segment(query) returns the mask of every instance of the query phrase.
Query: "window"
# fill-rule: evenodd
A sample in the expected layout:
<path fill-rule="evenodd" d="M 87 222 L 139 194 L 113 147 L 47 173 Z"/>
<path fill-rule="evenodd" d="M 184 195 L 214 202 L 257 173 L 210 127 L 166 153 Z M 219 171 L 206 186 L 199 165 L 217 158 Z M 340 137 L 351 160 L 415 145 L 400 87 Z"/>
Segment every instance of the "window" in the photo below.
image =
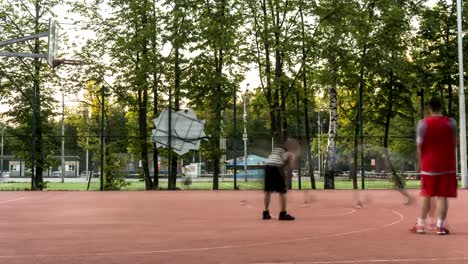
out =
<path fill-rule="evenodd" d="M 69 164 L 68 166 L 68 170 L 66 171 L 74 171 L 74 167 L 76 167 L 72 164 Z"/>

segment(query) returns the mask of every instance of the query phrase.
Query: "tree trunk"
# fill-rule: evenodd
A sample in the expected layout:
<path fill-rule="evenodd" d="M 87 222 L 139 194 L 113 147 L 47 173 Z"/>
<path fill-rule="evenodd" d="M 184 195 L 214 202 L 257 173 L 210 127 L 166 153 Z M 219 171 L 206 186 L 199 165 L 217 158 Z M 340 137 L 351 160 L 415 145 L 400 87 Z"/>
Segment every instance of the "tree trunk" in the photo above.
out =
<path fill-rule="evenodd" d="M 355 123 L 354 140 L 353 159 L 353 165 L 351 171 L 351 177 L 353 181 L 353 189 L 358 189 L 357 173 L 358 171 L 358 155 L 359 143 L 358 139 L 359 135 L 359 121 L 358 123 L 359 117 L 359 111 L 358 109 Z"/>
<path fill-rule="evenodd" d="M 310 123 L 308 111 L 309 111 L 308 106 L 308 102 L 307 98 L 304 98 L 304 117 L 306 144 L 305 149 L 306 147 L 307 163 L 308 167 L 307 174 L 311 182 L 311 187 L 312 189 L 316 189 L 316 184 L 314 174 L 314 170 L 312 157 L 311 150 L 311 142 L 310 137 L 311 139 L 310 130 Z"/>
<path fill-rule="evenodd" d="M 305 32 L 304 18 L 303 14 L 302 5 L 300 7 L 301 24 L 302 42 L 302 78 L 304 94 L 303 100 L 304 108 L 304 121 L 305 127 L 306 149 L 307 161 L 308 167 L 307 174 L 310 179 L 311 183 L 311 188 L 316 190 L 316 185 L 315 181 L 313 165 L 311 152 L 310 147 L 311 142 L 310 139 L 310 125 L 308 103 L 309 103 L 308 96 L 309 90 L 308 92 L 307 77 L 307 70 L 306 66 L 307 56 L 305 40 L 306 37 Z M 304 1 L 301 2 L 304 4 Z"/>
<path fill-rule="evenodd" d="M 180 96 L 181 74 L 181 65 L 180 67 L 181 62 L 180 55 L 181 43 L 179 35 L 178 28 L 180 27 L 179 23 L 179 19 L 177 17 L 180 10 L 179 2 L 175 0 L 174 12 L 176 17 L 174 20 L 174 29 L 176 30 L 174 33 L 174 42 L 173 44 L 174 52 L 174 106 L 173 111 L 180 111 Z M 171 172 L 169 176 L 169 190 L 176 190 L 177 178 L 177 156 L 173 152 L 171 160 Z"/>
<path fill-rule="evenodd" d="M 110 119 L 107 114 L 109 112 L 105 105 L 101 106 L 105 109 L 101 112 L 104 114 L 105 127 L 104 142 L 104 180 L 104 186 L 105 184 L 104 190 L 112 190 L 116 188 L 115 183 L 115 179 L 113 176 L 111 164 L 112 160 L 109 146 L 110 146 L 112 140 L 110 136 Z"/>
<path fill-rule="evenodd" d="M 283 60 L 281 50 L 280 21 L 279 12 L 279 6 L 278 8 L 279 1 L 275 1 L 276 7 L 276 12 L 274 7 L 271 3 L 271 18 L 273 22 L 274 26 L 275 53 L 275 77 L 274 84 L 275 94 L 274 99 L 277 111 L 277 122 L 276 126 L 279 130 L 279 134 L 281 139 L 285 140 L 287 136 L 287 132 L 286 107 L 286 89 L 285 84 L 283 78 Z"/>
<path fill-rule="evenodd" d="M 138 113 L 139 127 L 139 132 L 141 148 L 140 157 L 142 161 L 143 170 L 146 190 L 150 190 L 154 189 L 152 180 L 151 179 L 149 171 L 148 150 L 147 137 L 148 139 L 147 126 L 147 111 L 146 113 L 148 101 L 147 87 L 144 87 L 142 92 L 140 89 L 138 92 L 139 109 Z"/>
<path fill-rule="evenodd" d="M 453 117 L 453 111 L 452 107 L 453 103 L 453 92 L 452 85 L 451 80 L 452 82 L 451 73 L 451 69 L 452 65 L 448 65 L 447 70 L 448 70 L 446 78 L 447 86 L 448 84 L 448 108 L 447 115 L 451 117 Z M 446 29 L 445 44 L 447 48 L 451 45 L 450 42 L 450 32 L 451 34 L 450 28 L 449 21 L 446 21 L 446 25 L 447 27 Z M 451 16 L 456 8 L 456 1 L 452 1 L 452 10 L 449 16 Z M 448 51 L 445 55 L 449 57 Z M 444 97 L 440 98 L 443 99 L 443 98 Z"/>
<path fill-rule="evenodd" d="M 140 157 L 142 161 L 143 171 L 145 182 L 145 186 L 146 190 L 150 190 L 154 189 L 153 183 L 150 174 L 149 170 L 148 151 L 148 145 L 147 138 L 148 140 L 147 121 L 148 93 L 148 81 L 146 80 L 147 74 L 145 71 L 143 74 L 140 74 L 140 78 L 144 77 L 146 78 L 138 81 L 140 83 L 140 87 L 138 87 L 138 120 L 139 126 L 140 148 Z M 142 54 L 142 60 L 137 62 L 148 63 L 148 38 L 144 32 L 141 46 Z M 148 22 L 148 18 L 146 12 L 147 8 L 144 8 L 141 19 L 142 19 L 142 27 L 145 29 L 150 26 Z M 138 64 L 137 70 L 146 70 Z M 144 5 L 147 7 L 149 2 L 145 1 Z"/>
<path fill-rule="evenodd" d="M 153 117 L 156 118 L 158 117 L 158 94 L 159 78 L 156 66 L 156 59 L 153 63 L 153 92 Z M 154 189 L 159 189 L 159 165 L 158 161 L 159 157 L 156 143 L 154 143 L 153 158 L 153 166 L 154 180 L 153 178 Z M 155 59 L 159 51 L 158 51 L 156 47 L 156 34 L 153 34 L 153 41 L 152 45 L 153 51 L 153 55 Z M 156 3 L 155 5 L 156 0 L 153 0 L 153 27 L 155 30 L 157 21 L 156 20 Z"/>
<path fill-rule="evenodd" d="M 337 102 L 337 83 L 336 62 L 332 60 L 331 65 L 331 70 L 333 77 L 333 82 L 329 89 L 330 105 L 330 120 L 328 140 L 327 151 L 327 155 L 325 167 L 325 180 L 324 189 L 334 189 L 334 172 L 336 157 L 336 149 L 337 127 L 338 123 Z"/>
<path fill-rule="evenodd" d="M 219 187 L 219 179 L 220 167 L 221 151 L 219 143 L 221 135 L 221 119 L 222 121 L 221 111 L 220 100 L 218 100 L 222 95 L 222 83 L 221 83 L 223 71 L 224 61 L 224 56 L 223 49 L 219 47 L 219 50 L 215 51 L 215 60 L 216 70 L 215 68 L 217 78 L 215 104 L 215 115 L 214 126 L 215 126 L 212 144 L 213 152 L 214 152 L 213 163 L 214 170 L 213 173 L 213 189 L 218 191 Z M 222 4 L 220 13 L 223 18 L 225 15 L 225 8 L 226 2 L 222 0 Z"/>
<path fill-rule="evenodd" d="M 215 130 L 213 134 L 212 139 L 211 145 L 213 153 L 213 190 L 218 190 L 219 188 L 219 182 L 220 166 L 221 152 L 219 143 L 220 141 L 221 112 L 219 108 L 219 103 L 216 103 L 215 110 Z M 220 91 L 221 85 L 217 83 L 217 90 Z"/>
<path fill-rule="evenodd" d="M 36 142 L 36 146 L 32 146 L 36 148 L 35 175 L 35 188 L 38 190 L 43 190 L 43 173 L 44 163 L 43 148 L 42 144 L 43 138 L 42 122 L 41 113 L 41 95 L 40 86 L 41 78 L 40 73 L 41 63 L 39 59 L 35 57 L 34 62 L 34 78 L 33 82 L 34 90 L 36 114 L 35 119 L 36 125 L 35 130 Z M 35 33 L 40 33 L 39 23 L 41 10 L 41 6 L 40 1 L 36 1 L 35 8 Z M 34 43 L 34 53 L 40 53 L 40 43 L 37 38 Z"/>
<path fill-rule="evenodd" d="M 385 159 L 391 171 L 392 175 L 392 180 L 397 188 L 401 189 L 405 186 L 401 178 L 397 173 L 392 163 L 388 147 L 388 143 L 390 126 L 391 120 L 393 113 L 393 105 L 394 73 L 390 71 L 390 82 L 388 92 L 387 109 L 385 117 L 385 122 L 383 146 Z"/>
<path fill-rule="evenodd" d="M 270 44 L 268 20 L 267 9 L 267 5 L 266 0 L 262 0 L 261 6 L 262 12 L 263 31 L 261 34 L 264 43 L 265 55 L 265 73 L 266 83 L 265 92 L 265 96 L 269 105 L 269 112 L 271 128 L 271 137 L 276 140 L 278 139 L 279 130 L 277 126 L 277 113 L 278 107 L 274 104 L 274 100 L 272 90 L 271 75 L 272 71 L 271 66 L 271 61 L 270 54 L 271 56 Z M 259 72 L 261 65 L 259 62 Z"/>
<path fill-rule="evenodd" d="M 361 172 L 362 188 L 364 188 L 364 179 L 365 175 L 364 160 L 364 147 L 363 124 L 363 94 L 365 87 L 365 65 L 364 63 L 366 59 L 368 48 L 367 35 L 365 41 L 362 51 L 360 61 L 360 77 L 359 81 L 358 102 L 359 103 L 358 108 L 356 120 L 356 124 L 354 136 L 353 166 L 351 174 L 353 181 L 353 188 L 358 189 L 357 173 L 358 169 L 358 151 L 360 148 L 361 164 Z M 369 4 L 369 14 L 368 18 L 370 23 L 373 17 L 374 13 L 375 1 L 371 1 Z M 360 145 L 358 142 L 358 135 L 360 138 Z"/>
<path fill-rule="evenodd" d="M 443 85 L 442 85 L 440 81 L 438 83 L 438 87 L 440 95 L 440 98 L 442 102 L 442 109 L 445 109 L 444 91 Z"/>

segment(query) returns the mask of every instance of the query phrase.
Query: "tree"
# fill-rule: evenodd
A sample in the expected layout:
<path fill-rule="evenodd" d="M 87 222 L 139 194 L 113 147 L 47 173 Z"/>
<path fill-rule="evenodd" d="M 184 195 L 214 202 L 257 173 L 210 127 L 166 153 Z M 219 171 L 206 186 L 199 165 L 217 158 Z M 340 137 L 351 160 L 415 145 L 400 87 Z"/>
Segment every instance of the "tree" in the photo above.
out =
<path fill-rule="evenodd" d="M 101 91 L 102 87 L 98 82 L 91 81 L 86 84 L 84 97 L 77 111 L 71 112 L 67 115 L 66 124 L 70 127 L 76 129 L 77 135 L 76 142 L 81 149 L 90 151 L 92 155 L 92 160 L 99 165 L 101 153 L 101 143 L 100 138 L 101 132 L 101 128 L 104 124 L 105 130 L 104 180 L 104 190 L 120 190 L 129 184 L 125 182 L 124 174 L 119 174 L 119 171 L 124 171 L 128 162 L 124 163 L 118 154 L 125 153 L 129 145 L 129 132 L 126 126 L 121 125 L 127 123 L 126 111 L 117 104 L 114 104 L 115 99 L 111 97 L 107 97 L 104 106 L 104 117 L 105 123 L 101 124 L 102 105 Z M 138 139 L 140 137 L 134 136 Z"/>
<path fill-rule="evenodd" d="M 176 111 L 180 110 L 186 78 L 186 73 L 190 66 L 186 66 L 188 61 L 185 54 L 191 43 L 193 41 L 191 33 L 194 24 L 193 17 L 189 14 L 193 11 L 194 3 L 185 1 L 176 0 L 172 1 L 165 1 L 162 6 L 167 9 L 164 23 L 166 30 L 164 34 L 164 39 L 170 46 L 172 51 L 167 60 L 167 62 L 171 70 L 167 72 L 166 79 L 169 84 L 168 91 L 168 108 Z M 168 183 L 168 188 L 172 190 L 176 188 L 176 183 L 178 158 L 171 150 L 169 153 L 170 166 L 171 168 Z"/>
<path fill-rule="evenodd" d="M 433 8 L 424 8 L 421 13 L 421 23 L 415 45 L 415 57 L 419 70 L 428 86 L 426 92 L 438 94 L 446 103 L 444 107 L 446 112 L 449 116 L 454 116 L 453 86 L 456 86 L 458 81 L 456 77 L 458 68 L 457 63 L 458 59 L 457 50 L 456 1 L 454 1 L 450 4 L 446 1 L 438 0 Z"/>
<path fill-rule="evenodd" d="M 251 44 L 250 58 L 258 69 L 261 83 L 261 87 L 267 102 L 270 113 L 271 135 L 275 140 L 283 139 L 288 136 L 288 122 L 286 117 L 287 101 L 297 81 L 300 80 L 301 71 L 296 68 L 300 61 L 297 56 L 300 52 L 299 44 L 301 40 L 301 26 L 299 16 L 299 2 L 291 1 L 266 0 L 258 1 L 246 0 L 248 8 L 248 12 L 249 24 L 254 35 L 250 38 Z"/>
<path fill-rule="evenodd" d="M 111 89 L 122 106 L 128 106 L 138 114 L 138 156 L 142 162 L 143 174 L 147 191 L 155 188 L 150 175 L 148 158 L 150 146 L 148 141 L 149 135 L 148 114 L 151 110 L 149 92 L 151 88 L 156 91 L 161 81 L 161 66 L 155 63 L 160 57 L 161 43 L 159 29 L 154 26 L 159 14 L 157 9 L 161 6 L 147 0 L 129 1 L 110 0 L 103 3 L 94 3 L 90 5 L 75 3 L 75 9 L 90 20 L 90 26 L 97 34 L 97 39 L 88 42 L 89 55 L 95 57 L 110 56 L 110 60 L 94 64 L 100 73 L 97 77 L 103 84 L 109 86 L 104 80 L 107 74 L 112 75 L 114 79 Z M 113 9 L 112 16 L 104 15 L 98 12 L 103 5 Z M 156 93 L 155 102 L 159 101 Z"/>
<path fill-rule="evenodd" d="M 410 21 L 412 14 L 410 7 L 413 2 L 409 1 L 402 3 L 390 1 L 388 2 L 380 2 L 375 6 L 379 9 L 378 26 L 376 29 L 374 42 L 376 46 L 372 51 L 370 56 L 374 59 L 374 63 L 370 68 L 374 78 L 373 82 L 373 86 L 378 88 L 373 92 L 376 99 L 372 108 L 377 110 L 375 122 L 383 125 L 384 132 L 382 145 L 385 159 L 393 175 L 393 179 L 399 188 L 404 186 L 394 167 L 391 159 L 389 147 L 389 137 L 391 126 L 391 122 L 397 115 L 411 119 L 414 112 L 411 101 L 411 97 L 413 94 L 410 78 L 412 68 L 407 58 L 411 30 Z"/>
<path fill-rule="evenodd" d="M 43 172 L 48 166 L 47 156 L 49 148 L 45 147 L 44 137 L 48 132 L 48 119 L 53 116 L 52 107 L 53 100 L 51 96 L 50 81 L 54 77 L 48 69 L 44 60 L 37 58 L 32 59 L 13 58 L 9 59 L 2 59 L 0 63 L 0 76 L 3 84 L 2 89 L 7 89 L 7 96 L 2 97 L 2 101 L 12 105 L 12 110 L 7 113 L 11 123 L 23 128 L 16 131 L 16 136 L 22 139 L 32 137 L 32 156 L 26 154 L 31 147 L 30 143 L 22 142 L 19 149 L 19 155 L 26 159 L 30 167 L 34 163 L 32 189 L 43 190 Z M 7 2 L 0 4 L 0 23 L 4 37 L 12 39 L 47 31 L 47 24 L 41 22 L 49 15 L 53 7 L 58 4 L 58 0 L 49 1 L 35 0 L 26 0 L 19 3 Z M 36 40 L 8 47 L 7 52 L 46 53 L 47 46 L 44 40 L 36 39 Z"/>
<path fill-rule="evenodd" d="M 311 95 L 309 86 L 308 81 L 308 75 L 310 70 L 309 63 L 309 54 L 308 44 L 310 41 L 309 35 L 306 35 L 306 28 L 310 31 L 310 26 L 306 24 L 304 17 L 304 11 L 307 11 L 310 7 L 306 5 L 306 1 L 301 1 L 299 8 L 300 19 L 301 23 L 300 29 L 301 41 L 301 50 L 302 54 L 301 61 L 301 65 L 302 69 L 301 73 L 302 81 L 302 99 L 304 111 L 304 115 L 306 152 L 307 163 L 308 167 L 307 172 L 311 182 L 311 188 L 316 189 L 313 164 L 312 159 L 312 155 L 310 147 L 311 143 L 311 132 L 309 114 L 309 104 L 312 100 L 308 97 Z"/>
<path fill-rule="evenodd" d="M 218 189 L 218 181 L 220 169 L 220 160 L 222 153 L 220 146 L 222 111 L 226 109 L 230 100 L 232 92 L 238 86 L 239 78 L 233 71 L 239 57 L 238 47 L 242 44 L 242 38 L 238 32 L 241 22 L 239 4 L 232 1 L 224 0 L 215 0 L 211 1 L 200 1 L 196 9 L 197 22 L 196 29 L 199 37 L 193 51 L 200 54 L 193 59 L 193 66 L 190 72 L 189 86 L 191 87 L 189 99 L 197 106 L 203 109 L 209 109 L 210 114 L 207 121 L 206 131 L 208 132 L 210 143 L 210 158 L 213 162 L 214 173 L 213 178 L 213 189 Z"/>
<path fill-rule="evenodd" d="M 319 30 L 320 41 L 318 45 L 322 46 L 321 57 L 327 62 L 322 66 L 321 73 L 321 81 L 327 88 L 329 103 L 330 120 L 327 151 L 327 157 L 325 163 L 325 189 L 334 189 L 334 170 L 336 159 L 336 143 L 338 128 L 338 88 L 341 82 L 340 78 L 341 68 L 350 60 L 352 48 L 351 44 L 353 41 L 350 26 L 350 21 L 356 9 L 356 2 L 347 0 L 339 1 L 334 1 L 322 0 L 317 11 L 318 18 L 330 17 L 330 19 L 323 21 L 323 25 Z"/>

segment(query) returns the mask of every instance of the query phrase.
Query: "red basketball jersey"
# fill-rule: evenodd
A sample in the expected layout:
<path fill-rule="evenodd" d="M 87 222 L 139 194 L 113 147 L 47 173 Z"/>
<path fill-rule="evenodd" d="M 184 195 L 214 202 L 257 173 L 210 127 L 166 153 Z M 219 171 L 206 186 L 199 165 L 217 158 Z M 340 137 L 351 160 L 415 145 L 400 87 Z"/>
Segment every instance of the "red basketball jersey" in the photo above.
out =
<path fill-rule="evenodd" d="M 436 175 L 456 172 L 456 155 L 455 150 L 456 146 L 455 129 L 454 125 L 451 119 L 446 117 L 428 117 L 423 120 L 425 129 L 424 134 L 420 143 L 421 149 L 421 173 L 428 175 Z"/>

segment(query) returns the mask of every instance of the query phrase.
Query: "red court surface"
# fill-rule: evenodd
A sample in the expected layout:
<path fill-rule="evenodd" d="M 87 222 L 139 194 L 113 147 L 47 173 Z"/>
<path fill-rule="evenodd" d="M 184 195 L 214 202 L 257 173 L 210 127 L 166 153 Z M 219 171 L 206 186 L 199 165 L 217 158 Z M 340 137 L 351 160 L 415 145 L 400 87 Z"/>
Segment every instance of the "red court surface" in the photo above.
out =
<path fill-rule="evenodd" d="M 353 192 L 349 191 L 308 191 L 313 199 L 308 205 L 304 204 L 305 192 L 293 191 L 289 197 L 289 212 L 298 218 L 292 222 L 281 222 L 277 220 L 264 221 L 260 219 L 263 199 L 261 191 L 178 191 L 169 192 L 0 192 L 0 263 L 66 263 L 90 263 L 94 264 L 115 263 L 270 263 L 336 264 L 361 263 L 468 263 L 468 253 L 466 246 L 468 239 L 468 192 L 461 190 L 459 199 L 451 201 L 449 219 L 452 235 L 443 237 L 433 234 L 419 235 L 411 234 L 406 230 L 415 223 L 419 208 L 419 203 L 409 206 L 402 205 L 403 199 L 397 191 L 366 191 L 361 194 L 369 201 L 363 209 L 352 209 Z M 277 219 L 278 207 L 277 196 L 273 196 L 272 213 Z"/>

